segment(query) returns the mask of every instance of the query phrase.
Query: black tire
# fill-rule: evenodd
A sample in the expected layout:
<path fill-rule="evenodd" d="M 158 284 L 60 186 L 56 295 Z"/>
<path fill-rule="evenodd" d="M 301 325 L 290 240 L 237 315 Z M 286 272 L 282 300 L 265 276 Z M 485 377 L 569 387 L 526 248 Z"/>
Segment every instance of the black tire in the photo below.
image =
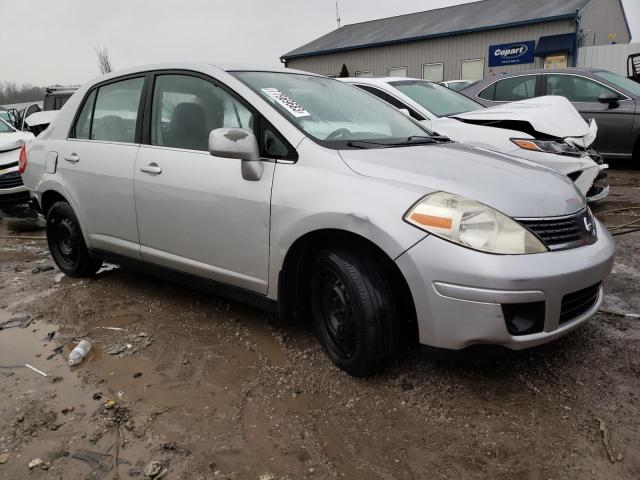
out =
<path fill-rule="evenodd" d="M 314 262 L 310 291 L 312 316 L 317 333 L 329 356 L 336 365 L 354 377 L 363 377 L 372 375 L 382 370 L 396 355 L 399 328 L 395 301 L 388 281 L 381 266 L 365 253 L 357 255 L 345 250 L 324 250 L 319 253 Z"/>
<path fill-rule="evenodd" d="M 50 252 L 59 269 L 67 275 L 74 277 L 86 277 L 93 276 L 102 265 L 102 260 L 96 259 L 90 256 L 83 237 L 77 217 L 68 203 L 60 201 L 54 204 L 47 213 L 46 224 L 47 239 Z"/>

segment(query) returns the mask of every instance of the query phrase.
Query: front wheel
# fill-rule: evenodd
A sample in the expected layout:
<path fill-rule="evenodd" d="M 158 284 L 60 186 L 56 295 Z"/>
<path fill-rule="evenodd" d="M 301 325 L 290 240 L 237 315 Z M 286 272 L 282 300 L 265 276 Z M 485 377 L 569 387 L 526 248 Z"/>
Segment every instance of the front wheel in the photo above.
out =
<path fill-rule="evenodd" d="M 326 250 L 319 253 L 315 260 L 311 282 L 311 304 L 313 320 L 319 337 L 332 361 L 339 367 L 356 377 L 369 376 L 383 369 L 395 356 L 398 339 L 398 323 L 396 306 L 391 289 L 380 265 L 366 255 L 357 255 L 345 250 Z"/>
<path fill-rule="evenodd" d="M 78 220 L 70 205 L 65 202 L 57 202 L 52 206 L 47 214 L 46 225 L 47 238 L 49 249 L 54 260 L 61 271 L 72 277 L 82 277 L 94 275 L 102 264 L 101 260 L 95 259 L 90 256 L 82 235 Z"/>

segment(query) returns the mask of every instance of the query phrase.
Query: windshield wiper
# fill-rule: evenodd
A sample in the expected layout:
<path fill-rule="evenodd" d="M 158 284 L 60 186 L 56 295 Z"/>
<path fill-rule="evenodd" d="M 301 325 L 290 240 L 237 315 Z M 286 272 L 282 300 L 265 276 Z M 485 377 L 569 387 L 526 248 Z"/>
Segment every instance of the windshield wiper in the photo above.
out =
<path fill-rule="evenodd" d="M 436 143 L 449 142 L 450 140 L 448 137 L 439 135 L 434 135 L 430 136 L 411 136 L 407 138 L 407 142 L 418 143 Z M 414 139 L 420 141 L 416 142 L 413 142 Z"/>
<path fill-rule="evenodd" d="M 434 135 L 432 136 L 413 136 L 407 137 L 405 141 L 390 143 L 378 142 L 366 140 L 352 140 L 347 142 L 347 146 L 358 148 L 367 148 L 367 145 L 374 145 L 378 147 L 386 148 L 404 146 L 439 143 L 450 142 L 449 138 L 445 136 Z"/>
<path fill-rule="evenodd" d="M 395 146 L 395 144 L 393 144 L 378 142 L 362 140 L 353 140 L 347 142 L 347 146 L 351 147 L 360 148 L 367 148 L 366 144 L 367 145 L 373 145 L 382 147 L 386 147 Z"/>

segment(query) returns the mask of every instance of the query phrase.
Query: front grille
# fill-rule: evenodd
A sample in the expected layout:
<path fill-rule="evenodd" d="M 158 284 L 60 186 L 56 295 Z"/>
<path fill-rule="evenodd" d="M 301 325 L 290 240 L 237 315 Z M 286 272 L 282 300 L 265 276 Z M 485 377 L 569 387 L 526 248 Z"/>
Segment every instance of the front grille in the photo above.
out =
<path fill-rule="evenodd" d="M 15 193 L 7 194 L 2 194 L 2 191 L 0 189 L 0 207 L 5 207 L 13 205 L 21 205 L 26 204 L 28 201 L 29 203 L 30 195 L 28 191 L 24 191 Z"/>
<path fill-rule="evenodd" d="M 17 187 L 22 186 L 23 184 L 20 174 L 17 172 L 11 172 L 11 173 L 0 175 L 0 189 L 5 189 Z"/>
<path fill-rule="evenodd" d="M 562 324 L 572 320 L 578 317 L 589 310 L 597 302 L 601 284 L 596 284 L 581 290 L 565 295 L 562 300 L 560 318 L 559 324 Z"/>
<path fill-rule="evenodd" d="M 589 211 L 586 209 L 578 213 L 570 216 L 534 219 L 529 218 L 519 219 L 517 221 L 528 229 L 546 245 L 549 249 L 553 251 L 570 249 L 595 243 L 597 236 L 595 223 Z"/>
<path fill-rule="evenodd" d="M 0 171 L 6 169 L 18 166 L 20 162 L 16 161 L 8 164 L 0 165 Z"/>

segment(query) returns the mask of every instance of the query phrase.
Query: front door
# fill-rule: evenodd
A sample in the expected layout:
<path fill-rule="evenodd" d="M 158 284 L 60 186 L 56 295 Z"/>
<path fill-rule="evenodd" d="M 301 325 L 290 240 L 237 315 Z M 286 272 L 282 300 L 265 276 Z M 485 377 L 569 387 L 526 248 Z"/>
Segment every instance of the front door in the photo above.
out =
<path fill-rule="evenodd" d="M 68 140 L 56 142 L 52 146 L 58 153 L 58 167 L 61 173 L 64 186 L 72 204 L 82 223 L 90 247 L 110 251 L 139 259 L 139 248 L 133 182 L 135 160 L 139 147 L 138 139 L 140 127 L 138 119 L 143 104 L 144 76 L 115 81 L 97 87 L 87 96 Z"/>
<path fill-rule="evenodd" d="M 184 74 L 160 74 L 155 77 L 149 122 L 149 145 L 140 146 L 134 175 L 136 204 L 142 259 L 153 263 L 264 294 L 267 290 L 269 241 L 270 197 L 275 163 L 264 162 L 264 172 L 260 181 L 247 181 L 242 178 L 240 160 L 210 156 L 208 149 L 208 134 L 214 128 L 237 127 L 254 130 L 255 114 L 239 100 L 221 86 L 206 78 Z"/>
<path fill-rule="evenodd" d="M 605 103 L 600 103 L 598 99 L 602 93 L 617 93 L 606 86 L 582 76 L 562 74 L 545 74 L 547 95 L 556 95 L 563 96 L 570 100 L 585 120 L 595 119 L 598 126 L 598 134 L 593 149 L 606 156 L 629 156 L 633 148 L 631 136 L 635 110 L 635 101 L 628 99 L 621 99 L 616 106 Z"/>

